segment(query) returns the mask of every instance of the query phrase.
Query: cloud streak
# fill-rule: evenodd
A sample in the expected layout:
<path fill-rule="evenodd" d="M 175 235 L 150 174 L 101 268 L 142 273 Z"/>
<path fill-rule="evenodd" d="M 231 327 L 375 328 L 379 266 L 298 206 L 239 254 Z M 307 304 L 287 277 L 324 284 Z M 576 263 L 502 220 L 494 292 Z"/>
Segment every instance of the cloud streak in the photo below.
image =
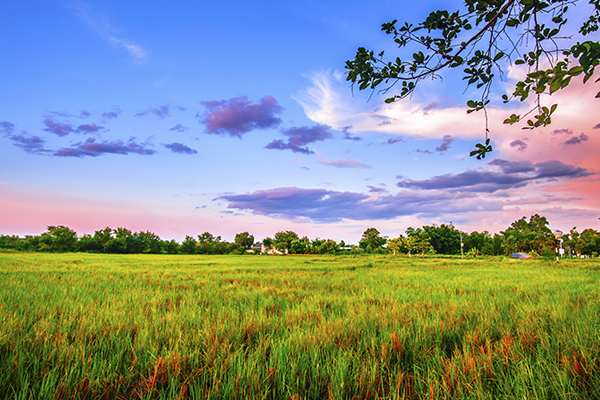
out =
<path fill-rule="evenodd" d="M 45 140 L 38 136 L 29 136 L 25 134 L 20 135 L 13 135 L 9 137 L 13 142 L 14 145 L 21 148 L 26 152 L 32 154 L 46 154 L 52 152 L 44 148 L 45 144 Z"/>
<path fill-rule="evenodd" d="M 123 39 L 117 36 L 114 29 L 106 16 L 100 14 L 92 10 L 88 4 L 82 1 L 78 1 L 75 5 L 76 14 L 87 26 L 91 30 L 108 43 L 127 52 L 135 63 L 144 63 L 147 55 L 145 50 L 140 45 L 128 40 Z"/>
<path fill-rule="evenodd" d="M 175 143 L 168 144 L 164 144 L 163 146 L 168 149 L 175 153 L 182 154 L 198 154 L 197 150 L 192 149 L 189 147 L 182 144 L 183 143 L 173 142 Z"/>
<path fill-rule="evenodd" d="M 496 167 L 501 171 L 486 169 L 468 170 L 458 174 L 448 174 L 436 176 L 423 180 L 402 180 L 397 183 L 398 187 L 410 189 L 431 190 L 446 190 L 478 193 L 491 193 L 501 190 L 523 187 L 535 183 L 550 182 L 559 179 L 574 179 L 596 174 L 584 168 L 564 164 L 557 160 L 541 162 L 534 164 L 497 159 L 487 164 L 492 167 Z"/>
<path fill-rule="evenodd" d="M 97 133 L 104 128 L 102 127 L 104 126 L 98 126 L 94 123 L 90 124 L 83 124 L 77 127 L 76 133 L 86 133 L 88 134 L 93 133 Z"/>
<path fill-rule="evenodd" d="M 87 157 L 97 157 L 106 154 L 115 154 L 126 155 L 128 154 L 151 155 L 156 151 L 143 147 L 147 144 L 141 144 L 135 143 L 132 138 L 126 143 L 120 140 L 110 141 L 96 142 L 95 138 L 89 138 L 84 142 L 76 144 L 75 147 L 67 148 L 62 148 L 54 153 L 54 156 L 63 157 L 76 157 L 80 158 Z"/>
<path fill-rule="evenodd" d="M 498 202 L 484 202 L 478 201 L 467 194 L 444 192 L 438 192 L 434 194 L 411 191 L 404 191 L 395 195 L 364 194 L 358 193 L 333 191 L 322 189 L 305 189 L 294 187 L 283 187 L 274 189 L 261 191 L 245 194 L 221 196 L 214 200 L 224 200 L 228 202 L 228 209 L 235 209 L 241 211 L 249 211 L 254 214 L 290 220 L 324 222 L 338 222 L 344 220 L 374 220 L 391 219 L 402 216 L 421 214 L 450 214 L 459 213 L 471 210 L 500 210 L 503 206 Z"/>
<path fill-rule="evenodd" d="M 170 109 L 169 104 L 166 105 L 158 107 L 150 107 L 144 111 L 136 113 L 134 116 L 139 117 L 144 116 L 149 114 L 153 114 L 162 119 L 169 116 L 170 114 Z"/>
<path fill-rule="evenodd" d="M 344 168 L 367 169 L 371 169 L 374 168 L 370 165 L 364 164 L 353 158 L 343 159 L 329 160 L 320 158 L 318 162 L 322 165 L 334 167 L 339 168 Z"/>

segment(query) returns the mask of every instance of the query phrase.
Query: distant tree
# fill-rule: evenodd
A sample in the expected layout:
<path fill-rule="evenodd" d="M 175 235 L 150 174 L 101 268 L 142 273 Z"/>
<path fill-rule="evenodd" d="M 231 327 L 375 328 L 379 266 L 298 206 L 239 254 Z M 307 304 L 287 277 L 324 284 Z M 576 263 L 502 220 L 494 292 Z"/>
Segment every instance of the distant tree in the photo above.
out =
<path fill-rule="evenodd" d="M 133 240 L 136 245 L 136 252 L 155 254 L 158 254 L 162 252 L 162 247 L 163 243 L 159 236 L 149 231 L 144 232 L 138 232 L 133 235 Z"/>
<path fill-rule="evenodd" d="M 576 4 L 579 0 L 464 0 L 464 6 L 454 12 L 443 10 L 432 11 L 424 22 L 398 24 L 396 20 L 382 24 L 382 30 L 391 37 L 398 49 L 410 49 L 406 55 L 400 52 L 389 60 L 384 59 L 384 50 L 377 54 L 362 47 L 358 48 L 355 59 L 346 62 L 347 80 L 357 85 L 359 90 L 373 90 L 382 86 L 381 92 L 385 93 L 401 82 L 400 92 L 386 99 L 388 103 L 411 96 L 421 80 L 439 78 L 442 70 L 460 68 L 468 85 L 476 85 L 477 98 L 467 101 L 467 113 L 482 110 L 486 113 L 485 142 L 478 145 L 470 154 L 480 159 L 493 149 L 490 142 L 486 107 L 495 96 L 491 95 L 492 83 L 503 75 L 503 70 L 513 63 L 528 66 L 528 72 L 525 78 L 517 83 L 511 96 L 504 94 L 502 98 L 505 104 L 514 98 L 524 102 L 531 94 L 535 99 L 535 106 L 524 115 L 513 114 L 503 122 L 513 124 L 525 119 L 528 114 L 535 113 L 526 123 L 525 130 L 550 124 L 552 115 L 558 105 L 543 106 L 540 97 L 543 93 L 550 95 L 568 86 L 573 78 L 582 75 L 584 84 L 593 77 L 595 69 L 600 63 L 600 43 L 597 39 L 574 43 L 570 35 L 577 27 L 568 26 L 566 35 L 560 31 L 567 26 L 567 13 L 569 5 Z M 592 13 L 579 29 L 580 34 L 587 35 L 598 31 L 600 19 L 600 0 L 590 0 Z"/>
<path fill-rule="evenodd" d="M 291 231 L 282 231 L 276 233 L 274 237 L 274 244 L 277 249 L 281 251 L 285 250 L 290 251 L 291 249 L 291 244 L 293 240 L 297 240 L 298 236 L 295 232 Z"/>
<path fill-rule="evenodd" d="M 582 254 L 593 256 L 591 255 L 597 255 L 600 253 L 600 232 L 593 229 L 588 229 L 583 230 L 580 236 L 580 246 Z"/>
<path fill-rule="evenodd" d="M 447 225 L 445 224 L 429 226 L 424 226 L 423 229 L 426 232 L 430 239 L 430 244 L 437 253 L 442 254 L 456 254 L 460 253 L 460 233 L 451 223 Z"/>
<path fill-rule="evenodd" d="M 484 255 L 495 255 L 494 244 L 494 240 L 491 235 L 487 231 L 481 232 L 474 231 L 467 235 L 463 235 L 463 242 L 465 246 L 464 250 L 468 251 L 472 249 L 477 249 Z"/>
<path fill-rule="evenodd" d="M 9 249 L 13 249 L 17 250 L 21 248 L 23 245 L 24 241 L 19 238 L 18 236 L 14 235 L 0 235 L 0 248 Z"/>
<path fill-rule="evenodd" d="M 268 249 L 272 247 L 274 243 L 274 241 L 272 238 L 268 237 L 265 237 L 262 242 L 264 247 L 264 248 Z"/>
<path fill-rule="evenodd" d="M 47 231 L 41 235 L 40 242 L 43 243 L 44 250 L 58 252 L 73 252 L 77 250 L 77 240 L 78 240 L 76 232 L 64 226 L 48 226 Z"/>
<path fill-rule="evenodd" d="M 292 254 L 309 254 L 314 251 L 314 247 L 308 237 L 304 236 L 305 237 L 291 240 L 289 252 Z"/>
<path fill-rule="evenodd" d="M 196 248 L 197 242 L 194 238 L 190 236 L 186 236 L 185 239 L 180 246 L 180 249 L 181 253 L 189 254 L 193 254 L 196 253 Z"/>
<path fill-rule="evenodd" d="M 320 254 L 336 254 L 339 250 L 340 246 L 339 245 L 336 241 L 329 239 L 328 239 L 322 243 L 319 250 Z"/>
<path fill-rule="evenodd" d="M 221 241 L 221 236 L 213 236 L 210 232 L 205 232 L 198 236 L 198 241 L 196 249 L 197 253 L 202 254 L 218 254 L 218 251 L 223 251 L 222 246 L 218 245 Z"/>
<path fill-rule="evenodd" d="M 161 241 L 161 247 L 163 252 L 169 254 L 178 254 L 179 252 L 179 244 L 173 239 L 169 241 L 163 240 L 165 241 Z"/>
<path fill-rule="evenodd" d="M 359 242 L 359 247 L 368 252 L 368 248 L 369 246 L 373 252 L 376 249 L 381 248 L 387 241 L 387 237 L 382 237 L 379 231 L 375 228 L 369 228 L 364 231 L 360 241 Z"/>
<path fill-rule="evenodd" d="M 528 252 L 534 250 L 541 255 L 545 248 L 552 248 L 554 241 L 554 235 L 548 227 L 548 220 L 544 217 L 536 214 L 531 216 L 528 223 L 525 217 L 513 222 L 509 228 L 501 233 L 504 237 L 504 248 L 506 253 L 517 251 L 520 252 Z"/>
<path fill-rule="evenodd" d="M 249 234 L 248 232 L 244 232 L 242 233 L 236 234 L 234 242 L 239 245 L 246 249 L 251 248 L 254 243 L 254 236 Z"/>
<path fill-rule="evenodd" d="M 95 240 L 96 239 L 87 233 L 79 238 L 77 246 L 77 251 L 82 252 L 86 252 L 97 253 L 102 252 L 103 248 L 99 242 Z"/>
<path fill-rule="evenodd" d="M 406 231 L 406 235 L 412 241 L 411 246 L 413 250 L 421 251 L 422 259 L 427 253 L 436 252 L 430 242 L 430 238 L 427 232 L 422 228 L 416 228 L 409 227 Z"/>
<path fill-rule="evenodd" d="M 98 243 L 98 244 L 101 248 L 103 252 L 108 252 L 107 249 L 107 243 L 112 239 L 113 239 L 112 233 L 112 229 L 108 227 L 105 228 L 94 232 L 94 236 L 93 237 L 94 241 Z"/>
<path fill-rule="evenodd" d="M 388 239 L 387 244 L 388 249 L 391 253 L 395 255 L 400 253 L 403 252 L 406 247 L 405 244 L 405 236 L 401 235 L 397 238 Z"/>

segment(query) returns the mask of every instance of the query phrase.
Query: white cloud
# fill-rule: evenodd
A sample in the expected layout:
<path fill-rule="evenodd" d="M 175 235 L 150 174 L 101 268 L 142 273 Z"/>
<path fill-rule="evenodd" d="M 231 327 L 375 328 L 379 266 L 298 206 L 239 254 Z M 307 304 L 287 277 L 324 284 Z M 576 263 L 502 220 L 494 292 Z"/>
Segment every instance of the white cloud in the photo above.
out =
<path fill-rule="evenodd" d="M 115 47 L 123 49 L 131 56 L 134 63 L 142 63 L 145 61 L 147 54 L 143 48 L 139 45 L 130 41 L 119 38 L 115 36 L 115 30 L 111 25 L 107 17 L 92 10 L 87 3 L 79 1 L 72 6 L 76 11 L 77 16 L 94 32 L 100 36 L 101 38 Z"/>

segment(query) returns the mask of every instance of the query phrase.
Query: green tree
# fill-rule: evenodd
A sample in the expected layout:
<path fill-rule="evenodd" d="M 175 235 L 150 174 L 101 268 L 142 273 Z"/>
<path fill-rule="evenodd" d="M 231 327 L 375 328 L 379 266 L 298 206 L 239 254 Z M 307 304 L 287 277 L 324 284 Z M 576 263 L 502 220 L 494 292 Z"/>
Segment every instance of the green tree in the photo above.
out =
<path fill-rule="evenodd" d="M 77 237 L 76 232 L 64 226 L 48 226 L 47 231 L 41 235 L 40 241 L 42 244 L 44 250 L 58 252 L 73 252 L 77 250 Z"/>
<path fill-rule="evenodd" d="M 295 232 L 291 231 L 282 231 L 276 233 L 274 237 L 274 242 L 275 248 L 282 252 L 286 250 L 289 252 L 291 249 L 291 244 L 293 240 L 297 240 L 299 237 Z"/>
<path fill-rule="evenodd" d="M 382 30 L 391 37 L 399 52 L 390 61 L 386 60 L 384 51 L 376 53 L 363 47 L 358 48 L 355 58 L 346 62 L 347 80 L 358 86 L 359 90 L 374 90 L 378 88 L 384 94 L 389 92 L 396 84 L 401 83 L 400 90 L 386 99 L 388 103 L 411 96 L 420 81 L 427 79 L 436 79 L 446 69 L 462 69 L 467 85 L 475 85 L 479 97 L 467 101 L 468 113 L 486 109 L 491 99 L 492 84 L 509 64 L 524 64 L 529 68 L 525 78 L 517 83 L 511 96 L 502 95 L 504 103 L 514 99 L 524 101 L 531 95 L 536 97 L 536 106 L 524 115 L 512 115 L 503 122 L 511 125 L 534 113 L 525 124 L 526 129 L 549 125 L 557 104 L 543 106 L 540 94 L 550 95 L 568 86 L 574 77 L 582 76 L 585 84 L 594 74 L 595 68 L 600 62 L 600 42 L 592 40 L 576 43 L 562 32 L 563 28 L 569 33 L 575 30 L 566 24 L 569 6 L 581 1 L 547 0 L 464 0 L 464 7 L 456 11 L 440 10 L 431 12 L 425 21 L 415 24 L 406 22 L 401 24 L 396 20 L 382 24 Z M 600 0 L 590 0 L 592 11 L 588 20 L 578 30 L 584 36 L 597 31 L 600 20 Z M 481 159 L 492 150 L 486 113 L 485 142 L 477 144 L 471 155 Z M 407 55 L 403 49 L 410 49 Z"/>
<path fill-rule="evenodd" d="M 218 254 L 224 250 L 221 244 L 221 236 L 213 236 L 210 232 L 205 232 L 198 236 L 198 242 L 196 248 L 196 252 L 200 254 Z"/>
<path fill-rule="evenodd" d="M 77 251 L 83 252 L 87 252 L 96 253 L 102 252 L 103 248 L 101 244 L 96 241 L 95 238 L 90 235 L 86 234 L 79 238 L 77 247 Z"/>
<path fill-rule="evenodd" d="M 405 251 L 406 247 L 405 239 L 406 239 L 403 235 L 399 235 L 399 237 L 397 238 L 388 239 L 387 243 L 387 247 L 390 252 L 395 255 L 404 251 Z"/>
<path fill-rule="evenodd" d="M 193 254 L 196 252 L 196 248 L 197 242 L 193 237 L 189 236 L 186 235 L 185 239 L 180 246 L 180 250 L 182 253 L 189 254 Z"/>
<path fill-rule="evenodd" d="M 449 225 L 443 224 L 439 226 L 435 225 L 431 226 L 424 226 L 423 229 L 428 235 L 430 239 L 430 243 L 435 251 L 440 254 L 456 254 L 460 253 L 460 232 L 450 223 Z"/>
<path fill-rule="evenodd" d="M 242 233 L 236 234 L 234 241 L 237 244 L 241 246 L 246 249 L 250 248 L 254 243 L 254 236 L 249 234 L 248 232 L 244 232 Z"/>
<path fill-rule="evenodd" d="M 592 256 L 592 255 L 600 253 L 600 232 L 588 228 L 583 231 L 580 236 L 580 246 L 582 254 L 588 255 Z"/>
<path fill-rule="evenodd" d="M 422 228 L 415 228 L 409 227 L 406 231 L 407 238 L 410 238 L 410 245 L 412 250 L 416 250 L 421 252 L 422 258 L 424 258 L 425 254 L 435 252 L 434 247 L 430 244 L 431 239 L 428 233 Z"/>
<path fill-rule="evenodd" d="M 387 241 L 387 237 L 382 237 L 379 231 L 375 228 L 369 228 L 364 231 L 360 241 L 359 242 L 359 247 L 366 251 L 369 246 L 373 251 L 382 247 Z"/>
<path fill-rule="evenodd" d="M 513 222 L 509 228 L 501 233 L 504 237 L 504 249 L 505 253 L 516 252 L 528 252 L 535 250 L 538 254 L 542 254 L 545 248 L 551 248 L 554 243 L 554 235 L 548 227 L 548 220 L 544 217 L 536 214 L 531 216 L 528 223 L 526 217 Z"/>
<path fill-rule="evenodd" d="M 304 236 L 305 237 L 291 240 L 289 252 L 292 254 L 310 254 L 313 250 L 313 246 L 310 241 L 308 237 Z"/>

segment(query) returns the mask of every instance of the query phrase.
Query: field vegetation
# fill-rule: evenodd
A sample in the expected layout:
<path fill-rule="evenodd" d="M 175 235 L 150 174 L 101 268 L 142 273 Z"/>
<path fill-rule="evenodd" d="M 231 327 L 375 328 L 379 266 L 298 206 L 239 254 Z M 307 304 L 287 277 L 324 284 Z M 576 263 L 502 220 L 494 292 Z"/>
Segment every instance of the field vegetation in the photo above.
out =
<path fill-rule="evenodd" d="M 455 257 L 427 259 L 386 256 L 229 256 L 0 253 L 0 397 L 6 399 L 448 399 L 600 399 L 600 262 L 596 259 L 577 259 L 552 263 L 541 259 L 521 261 L 504 258 L 472 258 L 463 262 Z"/>

